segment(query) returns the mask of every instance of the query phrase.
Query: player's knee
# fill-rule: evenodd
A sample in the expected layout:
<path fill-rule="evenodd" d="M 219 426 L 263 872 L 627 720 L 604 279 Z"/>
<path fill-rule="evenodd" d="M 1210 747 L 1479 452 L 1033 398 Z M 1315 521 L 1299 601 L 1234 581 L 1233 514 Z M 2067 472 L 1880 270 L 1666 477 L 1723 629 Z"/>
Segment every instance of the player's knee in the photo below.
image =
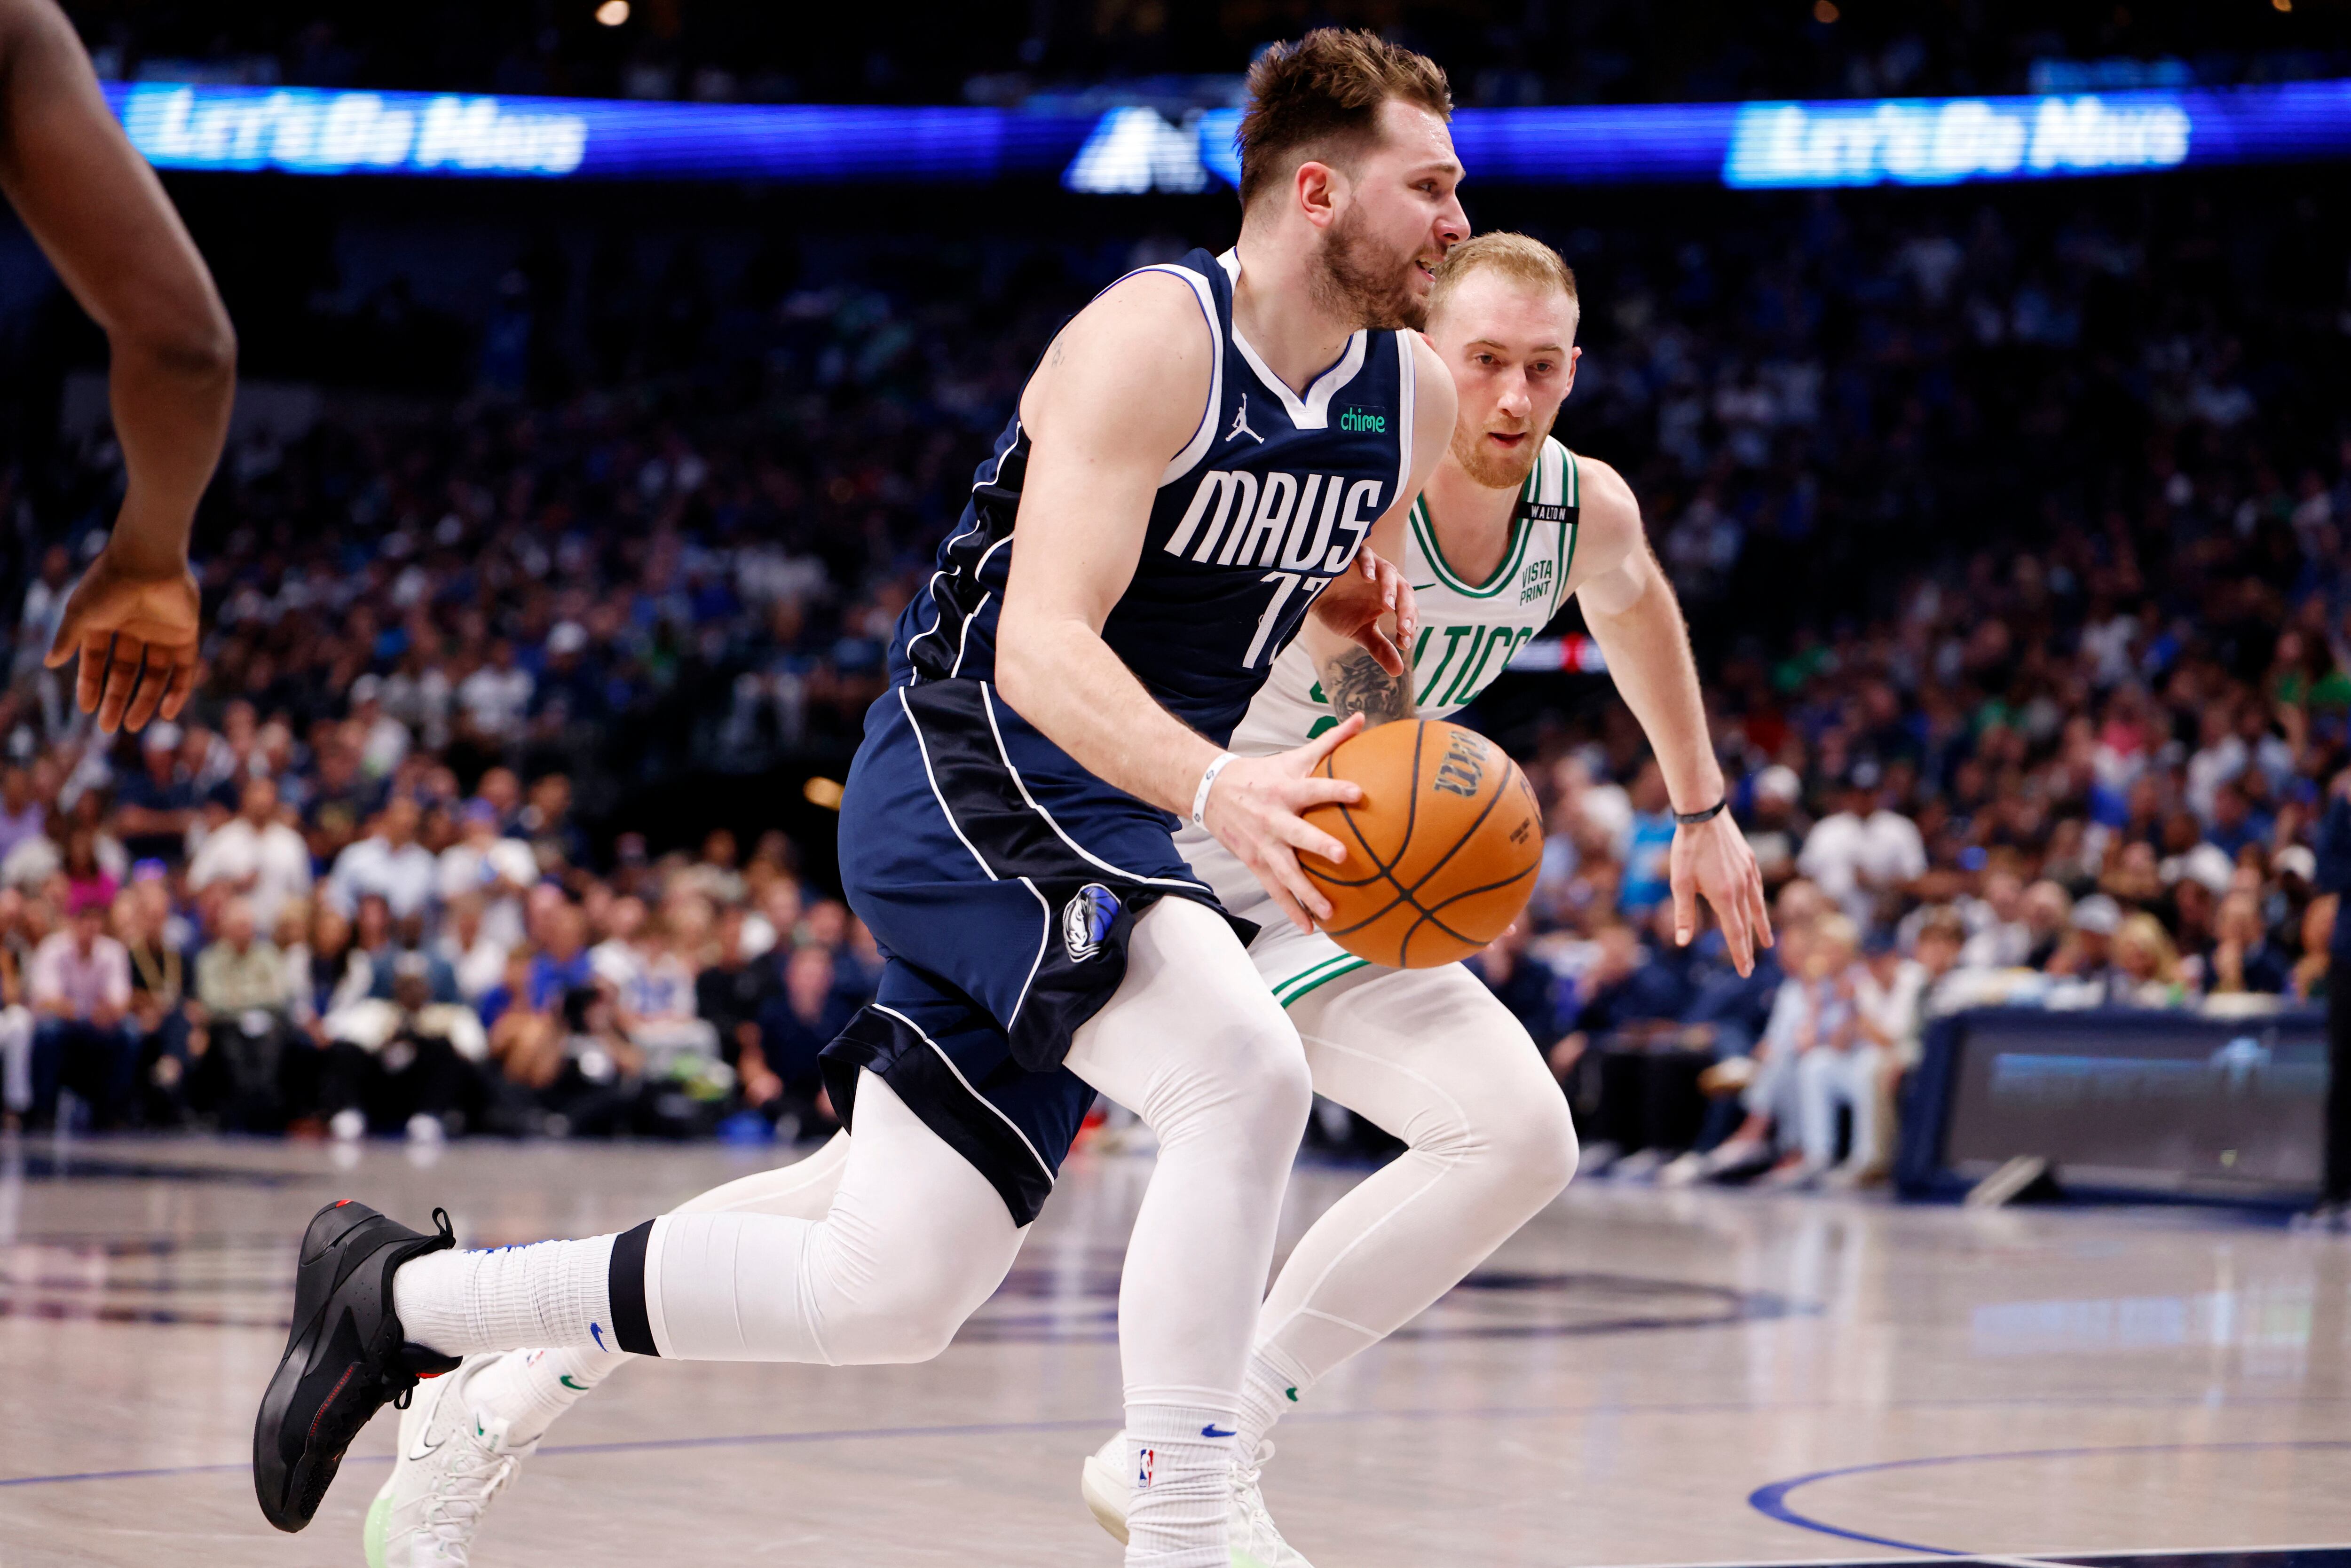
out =
<path fill-rule="evenodd" d="M 967 1315 L 958 1294 L 930 1281 L 912 1281 L 900 1287 L 866 1291 L 826 1326 L 825 1345 L 834 1364 L 893 1364 L 925 1362 L 943 1353 Z"/>
<path fill-rule="evenodd" d="M 1302 1131 L 1311 1103 L 1311 1078 L 1302 1045 L 1280 1007 L 1268 995 L 1261 1009 L 1244 1005 L 1218 1019 L 1202 1019 L 1159 1075 L 1145 1103 L 1135 1107 L 1165 1145 L 1198 1137 L 1230 1137 L 1253 1145 L 1286 1135 L 1293 1141 Z"/>
<path fill-rule="evenodd" d="M 1489 1130 L 1494 1167 L 1537 1207 L 1562 1191 L 1575 1174 L 1580 1155 L 1579 1141 L 1564 1097 L 1555 1092 L 1518 1100 Z"/>

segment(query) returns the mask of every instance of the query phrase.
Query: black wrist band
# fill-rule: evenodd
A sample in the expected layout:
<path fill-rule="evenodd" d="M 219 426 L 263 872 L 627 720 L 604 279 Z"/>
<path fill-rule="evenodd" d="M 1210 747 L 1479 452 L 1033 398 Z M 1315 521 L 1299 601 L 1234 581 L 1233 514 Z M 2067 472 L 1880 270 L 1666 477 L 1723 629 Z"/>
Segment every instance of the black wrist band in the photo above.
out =
<path fill-rule="evenodd" d="M 1727 795 L 1713 805 L 1699 811 L 1687 813 L 1677 812 L 1674 814 L 1677 825 L 1697 825 L 1707 821 L 1722 813 L 1729 807 Z"/>

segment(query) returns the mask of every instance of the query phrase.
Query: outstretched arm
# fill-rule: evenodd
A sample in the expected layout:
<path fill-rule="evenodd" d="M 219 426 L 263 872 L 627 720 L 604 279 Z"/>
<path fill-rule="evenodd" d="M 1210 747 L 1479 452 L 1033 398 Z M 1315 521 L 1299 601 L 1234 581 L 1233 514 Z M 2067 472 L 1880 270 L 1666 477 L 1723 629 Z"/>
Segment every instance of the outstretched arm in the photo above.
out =
<path fill-rule="evenodd" d="M 102 729 L 141 726 L 159 710 L 175 716 L 190 693 L 195 674 L 199 598 L 186 562 L 192 517 L 221 452 L 234 391 L 235 339 L 208 273 L 157 179 L 110 112 L 71 25 L 50 0 L 0 0 L 0 186 L 76 298 L 109 336 L 112 412 L 128 476 L 125 497 L 109 544 L 69 600 L 49 664 L 83 655 L 77 689 L 81 708 L 98 711 Z"/>
<path fill-rule="evenodd" d="M 1578 457 L 1582 524 L 1593 574 L 1572 585 L 1620 694 L 1644 729 L 1665 777 L 1674 810 L 1685 813 L 1704 810 L 1723 800 L 1726 783 L 1713 751 L 1686 625 L 1676 597 L 1645 536 L 1636 502 L 1624 478 L 1607 464 Z M 1703 893 L 1721 921 L 1734 966 L 1742 976 L 1751 970 L 1754 946 L 1772 940 L 1760 873 L 1742 833 L 1726 810 L 1698 825 L 1677 827 L 1670 858 L 1677 940 L 1686 944 L 1697 934 L 1696 896 Z"/>

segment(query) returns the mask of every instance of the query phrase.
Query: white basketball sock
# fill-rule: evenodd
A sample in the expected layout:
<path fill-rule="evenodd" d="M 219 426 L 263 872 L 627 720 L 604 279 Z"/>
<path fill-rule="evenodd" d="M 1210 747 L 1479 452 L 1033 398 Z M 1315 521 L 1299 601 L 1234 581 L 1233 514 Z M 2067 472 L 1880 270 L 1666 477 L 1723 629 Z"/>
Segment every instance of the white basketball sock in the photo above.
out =
<path fill-rule="evenodd" d="M 1253 1456 L 1276 1422 L 1311 1383 L 1305 1371 L 1276 1346 L 1261 1344 L 1251 1353 L 1240 1397 L 1236 1451 L 1244 1456 Z"/>
<path fill-rule="evenodd" d="M 561 1415 L 632 1356 L 572 1349 L 552 1349 L 507 1352 L 475 1375 L 466 1392 L 472 1404 L 508 1421 L 508 1441 L 518 1445 L 537 1441 Z"/>
<path fill-rule="evenodd" d="M 1127 1406 L 1125 1437 L 1131 1484 L 1125 1568 L 1230 1568 L 1226 1520 L 1230 1508 L 1235 1416 L 1231 1411 L 1197 1406 L 1133 1405 Z"/>
<path fill-rule="evenodd" d="M 579 1348 L 620 1356 L 608 1291 L 608 1275 L 615 1237 L 604 1236 L 580 1240 L 561 1240 L 475 1251 L 444 1251 L 423 1255 L 402 1266 L 393 1276 L 393 1306 L 408 1339 L 451 1356 L 532 1346 Z"/>

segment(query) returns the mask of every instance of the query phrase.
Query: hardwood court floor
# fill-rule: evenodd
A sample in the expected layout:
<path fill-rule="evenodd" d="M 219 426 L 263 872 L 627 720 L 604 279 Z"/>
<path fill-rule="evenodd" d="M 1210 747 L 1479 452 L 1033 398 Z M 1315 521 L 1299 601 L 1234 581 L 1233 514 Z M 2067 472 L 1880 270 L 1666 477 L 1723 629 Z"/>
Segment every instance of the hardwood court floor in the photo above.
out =
<path fill-rule="evenodd" d="M 1864 1198 L 1657 1191 L 1583 1182 L 1405 1334 L 1334 1375 L 1280 1430 L 1268 1495 L 1289 1536 L 1320 1568 L 1728 1563 L 2241 1548 L 2351 1542 L 2351 1245 L 2227 1213 L 2183 1208 L 1967 1212 Z M 760 1156 L 713 1148 L 457 1145 L 422 1164 L 394 1145 L 344 1155 L 312 1145 L 0 1143 L 0 1568 L 88 1563 L 206 1568 L 359 1563 L 359 1521 L 388 1461 L 392 1421 L 371 1427 L 309 1531 L 279 1536 L 257 1514 L 246 1465 L 255 1401 L 281 1346 L 292 1247 L 309 1212 L 327 1198 L 359 1195 L 415 1223 L 444 1203 L 470 1245 L 614 1229 L 751 1166 Z M 1116 1422 L 1115 1276 L 1145 1161 L 1077 1158 L 1007 1286 L 935 1364 L 874 1370 L 643 1364 L 620 1375 L 559 1425 L 482 1534 L 483 1568 L 600 1568 L 643 1564 L 1116 1564 L 1119 1555 L 1077 1500 L 1077 1463 Z M 1285 1228 L 1291 1239 L 1356 1173 L 1301 1168 Z"/>

